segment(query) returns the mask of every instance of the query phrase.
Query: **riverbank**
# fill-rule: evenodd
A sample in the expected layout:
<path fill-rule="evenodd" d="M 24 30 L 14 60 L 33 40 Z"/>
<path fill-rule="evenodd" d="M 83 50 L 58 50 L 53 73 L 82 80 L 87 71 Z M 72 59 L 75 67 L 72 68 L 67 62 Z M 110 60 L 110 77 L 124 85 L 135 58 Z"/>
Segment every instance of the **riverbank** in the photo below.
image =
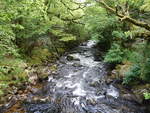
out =
<path fill-rule="evenodd" d="M 29 94 L 34 92 L 42 88 L 44 83 L 48 78 L 48 76 L 52 75 L 50 74 L 55 74 L 56 68 L 57 68 L 55 64 L 53 63 L 49 63 L 49 65 L 43 65 L 45 64 L 38 65 L 35 67 L 30 67 L 28 78 L 28 82 L 24 83 L 21 83 L 20 86 L 16 86 L 15 88 L 17 88 L 12 92 L 14 93 L 7 94 L 6 93 L 4 97 L 1 96 L 1 99 L 3 99 L 2 103 L 0 107 L 0 110 L 3 111 L 2 113 L 5 111 L 7 113 L 7 112 L 9 113 L 16 112 L 16 109 L 18 112 L 18 110 L 22 112 L 22 108 L 21 105 L 23 101 L 27 99 L 27 97 Z M 20 107 L 21 109 L 18 108 Z M 29 67 L 28 68 L 29 70 Z"/>
<path fill-rule="evenodd" d="M 108 75 L 108 79 L 107 81 L 108 83 L 113 82 L 114 82 L 118 85 L 116 86 L 119 87 L 122 91 L 124 94 L 122 95 L 124 95 L 126 99 L 131 100 L 132 100 L 138 103 L 143 104 L 150 110 L 149 107 L 150 109 L 150 100 L 143 95 L 147 92 L 150 92 L 150 84 L 146 82 L 138 80 L 133 82 L 129 84 L 123 84 L 123 79 L 125 78 L 126 74 L 129 70 L 132 64 L 129 62 L 124 62 L 121 64 L 116 65 L 116 66 L 111 72 L 109 77 Z M 130 92 L 132 94 L 127 94 Z M 124 90 L 125 88 L 125 92 Z"/>
<path fill-rule="evenodd" d="M 13 106 L 8 112 L 9 113 L 15 111 L 21 110 L 23 112 L 22 108 L 27 112 L 35 112 L 50 113 L 48 112 L 58 113 L 62 112 L 63 113 L 81 113 L 90 112 L 95 113 L 100 112 L 105 113 L 103 112 L 112 113 L 125 113 L 129 112 L 138 113 L 147 113 L 147 107 L 142 103 L 136 102 L 136 97 L 131 91 L 121 85 L 118 80 L 111 79 L 108 73 L 109 66 L 100 60 L 94 58 L 96 58 L 94 54 L 98 51 L 92 46 L 96 43 L 90 42 L 82 45 L 69 52 L 69 53 L 61 57 L 59 61 L 56 62 L 57 68 L 56 74 L 52 74 L 52 75 L 48 77 L 48 82 L 44 81 L 44 83 L 41 88 L 38 88 L 27 95 L 27 98 L 23 101 L 21 101 Z"/>
<path fill-rule="evenodd" d="M 79 43 L 75 41 L 72 42 L 70 42 L 71 44 L 66 45 L 62 42 L 59 42 L 59 44 L 57 44 L 57 48 L 54 49 L 54 50 L 50 50 L 44 45 L 42 45 L 38 47 L 32 48 L 32 53 L 31 51 L 30 56 L 24 56 L 26 60 L 22 63 L 25 64 L 20 68 L 22 68 L 22 72 L 18 73 L 24 77 L 25 77 L 24 81 L 18 80 L 18 78 L 17 78 L 14 80 L 10 78 L 10 81 L 6 81 L 6 82 L 8 85 L 8 87 L 2 89 L 4 94 L 0 95 L 0 111 L 12 111 L 14 108 L 14 113 L 16 109 L 17 111 L 16 107 L 21 105 L 23 101 L 27 99 L 27 95 L 38 90 L 44 85 L 41 85 L 45 82 L 47 82 L 48 76 L 54 75 L 56 74 L 57 66 L 57 62 L 61 56 L 63 54 L 68 51 L 73 47 Z M 8 82 L 12 82 L 15 81 L 16 80 L 19 82 L 11 84 Z M 18 77 L 18 74 L 16 74 L 15 77 Z M 20 67 L 19 63 L 17 66 Z M 58 50 L 56 51 L 55 49 L 56 49 Z M 5 90 L 8 89 L 10 90 Z M 22 108 L 21 106 L 20 108 Z"/>

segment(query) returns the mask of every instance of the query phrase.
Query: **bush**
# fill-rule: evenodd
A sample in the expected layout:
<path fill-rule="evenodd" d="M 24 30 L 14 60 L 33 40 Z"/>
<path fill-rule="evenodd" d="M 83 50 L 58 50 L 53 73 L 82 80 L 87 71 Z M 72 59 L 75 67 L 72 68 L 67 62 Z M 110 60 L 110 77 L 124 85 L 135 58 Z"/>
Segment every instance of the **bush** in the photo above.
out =
<path fill-rule="evenodd" d="M 136 63 L 134 64 L 139 63 L 140 63 L 143 58 L 143 55 L 135 51 L 130 51 L 132 50 L 125 49 L 124 52 L 124 60 L 126 60 L 132 63 Z"/>
<path fill-rule="evenodd" d="M 127 38 L 124 32 L 122 31 L 113 31 L 112 34 L 113 38 L 118 39 L 127 39 Z"/>
<path fill-rule="evenodd" d="M 106 55 L 104 61 L 110 63 L 116 63 L 114 64 L 118 63 L 121 63 L 123 59 L 123 54 L 124 54 L 121 49 L 120 45 L 116 44 L 113 44 L 111 48 Z"/>
<path fill-rule="evenodd" d="M 143 70 L 141 74 L 141 78 L 145 81 L 150 82 L 150 58 L 148 58 L 144 60 L 146 60 L 146 61 L 144 65 L 143 64 L 143 69 L 141 70 Z"/>
<path fill-rule="evenodd" d="M 129 84 L 127 83 L 131 83 L 131 81 L 140 80 L 147 82 L 150 82 L 150 53 L 149 51 L 150 47 L 148 42 L 147 44 L 146 40 L 144 43 L 139 40 L 138 44 L 137 42 L 133 45 L 134 51 L 132 50 L 127 50 L 129 49 L 124 50 L 124 58 L 125 56 L 124 60 L 126 60 L 132 63 L 133 64 L 134 64 L 126 75 L 124 79 L 124 83 Z"/>
<path fill-rule="evenodd" d="M 107 11 L 102 8 L 101 8 L 98 6 L 91 6 L 86 9 L 87 16 L 86 14 L 85 18 L 85 22 L 86 24 L 85 28 L 89 34 L 89 37 L 94 40 L 98 40 L 100 44 L 103 48 L 104 45 L 104 49 L 109 49 L 111 45 L 113 37 L 112 35 L 113 31 L 115 31 L 121 28 L 119 27 L 122 26 L 116 17 L 112 15 L 110 16 L 109 17 Z M 92 12 L 97 12 L 95 13 Z"/>
<path fill-rule="evenodd" d="M 132 66 L 128 72 L 126 72 L 125 77 L 123 80 L 123 84 L 130 84 L 130 83 L 135 81 L 140 78 L 141 70 L 140 66 L 136 64 Z"/>

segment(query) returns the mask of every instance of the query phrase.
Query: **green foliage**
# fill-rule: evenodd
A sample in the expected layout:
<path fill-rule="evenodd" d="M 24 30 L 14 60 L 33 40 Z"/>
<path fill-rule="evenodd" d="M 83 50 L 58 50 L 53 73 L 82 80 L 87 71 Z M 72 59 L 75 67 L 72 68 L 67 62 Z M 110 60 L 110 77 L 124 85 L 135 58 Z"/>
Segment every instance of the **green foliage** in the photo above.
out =
<path fill-rule="evenodd" d="M 129 23 L 123 22 L 115 15 L 110 12 L 103 7 L 100 7 L 96 2 L 91 0 L 86 0 L 90 4 L 85 3 L 89 7 L 83 8 L 85 4 L 76 3 L 74 0 L 1 0 L 0 3 L 0 81 L 2 81 L 0 84 L 0 96 L 4 93 L 4 89 L 8 88 L 12 84 L 16 85 L 27 80 L 27 76 L 24 70 L 26 61 L 31 64 L 40 64 L 46 60 L 48 60 L 48 57 L 53 55 L 49 52 L 54 52 L 55 56 L 60 50 L 62 54 L 65 50 L 61 48 L 65 45 L 73 45 L 72 41 L 73 42 L 80 42 L 84 40 L 89 39 L 97 40 L 99 44 L 103 45 L 104 49 L 109 51 L 106 54 L 104 61 L 111 63 L 120 63 L 124 60 L 130 61 L 133 65 L 130 70 L 126 74 L 124 79 L 124 83 L 127 84 L 139 79 L 148 82 L 150 81 L 150 51 L 149 43 L 146 44 L 145 41 L 138 40 L 136 36 L 139 33 L 145 33 L 146 30 L 142 28 L 133 26 Z M 126 3 L 128 2 L 129 8 L 129 13 L 131 17 L 145 22 L 149 21 L 149 12 L 150 0 L 116 0 L 118 1 L 107 0 L 106 2 L 110 7 L 116 8 L 116 6 L 120 6 L 119 13 L 123 14 L 126 7 Z M 44 38 L 43 41 L 38 38 L 46 35 L 48 39 Z M 127 44 L 132 44 L 129 48 Z M 134 41 L 134 44 L 131 43 L 131 40 Z"/>
<path fill-rule="evenodd" d="M 60 37 L 59 40 L 59 41 L 66 42 L 71 41 L 75 41 L 76 40 L 76 36 L 72 34 L 66 33 L 62 30 L 52 30 L 52 32 L 55 36 Z"/>
<path fill-rule="evenodd" d="M 13 42 L 15 39 L 15 34 L 14 34 L 10 25 L 1 25 L 0 23 L 0 54 L 1 56 L 0 57 L 13 56 L 14 56 L 18 57 L 19 55 L 18 53 L 17 55 L 17 51 L 16 47 Z"/>
<path fill-rule="evenodd" d="M 143 59 L 146 61 L 144 62 L 146 63 L 142 64 L 142 69 L 141 78 L 145 81 L 150 82 L 150 58 Z"/>
<path fill-rule="evenodd" d="M 35 48 L 35 50 L 34 48 L 31 54 L 31 55 L 32 56 L 27 58 L 29 63 L 31 64 L 29 65 L 37 65 L 41 64 L 45 61 L 48 60 L 52 60 L 47 58 L 52 56 L 52 55 L 48 49 L 39 48 Z"/>
<path fill-rule="evenodd" d="M 119 39 L 117 40 L 122 39 L 123 40 L 127 40 L 127 36 L 126 35 L 123 31 L 114 31 L 113 30 L 112 35 L 114 39 Z"/>
<path fill-rule="evenodd" d="M 51 25 L 50 21 L 49 21 L 45 11 L 44 0 L 33 1 L 21 0 L 23 1 L 18 1 L 6 4 L 9 6 L 8 10 L 10 10 L 13 18 L 12 19 L 13 25 L 17 25 L 19 26 L 19 30 L 18 27 L 15 27 L 14 31 L 18 39 L 19 38 L 27 38 L 42 34 L 46 32 L 50 27 Z"/>
<path fill-rule="evenodd" d="M 144 45 L 143 52 L 143 58 L 141 62 L 142 70 L 141 74 L 141 78 L 145 81 L 150 82 L 150 50 L 149 52 L 150 46 L 150 42 L 148 41 L 146 41 Z"/>
<path fill-rule="evenodd" d="M 105 56 L 104 62 L 115 63 L 120 63 L 124 61 L 121 65 L 123 68 L 132 65 L 126 73 L 123 80 L 123 84 L 130 85 L 134 85 L 138 83 L 150 83 L 150 42 L 145 41 L 149 38 L 149 30 L 144 29 L 144 27 L 140 26 L 139 23 L 138 24 L 134 23 L 134 22 L 141 22 L 146 24 L 144 25 L 149 25 L 150 23 L 149 19 L 150 17 L 150 0 L 114 0 L 116 1 L 108 0 L 104 0 L 89 5 L 86 10 L 86 14 L 85 21 L 86 22 L 85 27 L 87 29 L 90 38 L 98 41 L 101 42 L 100 47 L 103 43 L 107 48 L 101 48 L 107 50 L 108 50 Z M 144 93 L 145 99 L 150 99 L 150 93 Z M 122 68 L 120 68 L 119 73 L 120 74 L 121 73 L 122 75 Z M 125 16 L 120 18 L 119 14 Z M 125 17 L 130 17 L 130 19 L 126 18 L 123 18 Z M 104 4 L 102 3 L 100 2 L 104 2 Z M 133 23 L 132 20 L 134 21 Z"/>
<path fill-rule="evenodd" d="M 120 26 L 119 22 L 115 16 L 114 15 L 110 15 L 102 8 L 98 6 L 91 6 L 87 8 L 86 13 L 87 14 L 85 18 L 86 25 L 85 28 L 88 31 L 91 38 L 92 39 L 97 40 L 102 44 L 103 44 L 109 48 L 112 42 L 113 35 L 112 37 L 113 30 L 114 31 L 120 28 Z"/>
<path fill-rule="evenodd" d="M 0 65 L 0 90 L 1 94 L 0 95 L 1 95 L 8 92 L 7 90 L 6 92 L 6 88 L 10 88 L 8 87 L 12 85 L 18 86 L 20 83 L 21 81 L 22 83 L 26 82 L 28 77 L 27 78 L 27 74 L 24 69 L 26 66 L 26 65 L 21 59 L 7 58 L 5 59 L 0 59 L 1 60 Z"/>
<path fill-rule="evenodd" d="M 144 2 L 141 6 L 140 9 L 146 11 L 150 11 L 150 0 L 144 0 Z"/>
<path fill-rule="evenodd" d="M 79 5 L 71 1 L 65 0 L 59 1 L 61 0 L 0 0 L 0 82 L 0 95 L 4 94 L 5 89 L 13 85 L 17 85 L 26 81 L 27 81 L 27 75 L 25 72 L 26 63 L 32 64 L 40 64 L 47 60 L 49 56 L 53 56 L 52 55 L 49 50 L 53 50 L 54 54 L 56 54 L 56 48 L 54 52 L 55 45 L 59 42 L 65 42 L 75 41 L 79 35 L 84 33 L 83 27 L 75 25 L 80 19 L 77 18 L 83 15 L 83 10 L 79 9 L 80 10 L 68 10 L 71 9 L 75 9 L 79 7 Z M 46 42 L 43 43 L 41 40 L 37 41 L 42 35 L 46 35 L 50 40 L 46 43 L 47 39 L 42 39 Z M 61 51 L 61 53 L 65 51 L 62 49 L 58 49 L 58 52 Z M 71 26 L 76 27 L 76 29 L 69 27 Z M 61 31 L 58 33 L 55 31 Z M 80 30 L 77 29 L 80 28 Z M 30 55 L 32 56 L 27 56 Z M 52 60 L 54 59 L 49 59 Z"/>
<path fill-rule="evenodd" d="M 123 51 L 122 51 L 120 46 L 119 45 L 114 43 L 111 48 L 106 55 L 104 60 L 105 62 L 114 63 L 121 63 L 123 59 Z"/>
<path fill-rule="evenodd" d="M 150 93 L 146 92 L 145 94 L 144 92 L 144 97 L 147 101 L 148 100 L 150 99 Z"/>
<path fill-rule="evenodd" d="M 76 40 L 76 37 L 71 35 L 70 36 L 68 35 L 69 36 L 63 37 L 59 40 L 61 41 L 68 42 L 69 41 Z"/>
<path fill-rule="evenodd" d="M 76 40 L 80 42 L 84 41 L 88 39 L 88 34 L 83 25 L 77 24 L 67 24 L 66 27 L 67 28 L 66 31 L 74 36 L 76 36 Z M 81 22 L 83 23 L 82 20 Z"/>
<path fill-rule="evenodd" d="M 139 44 L 135 43 L 136 44 L 132 47 L 134 47 L 134 51 L 129 50 L 125 49 L 127 50 L 124 50 L 125 56 L 124 55 L 124 60 L 126 60 L 132 63 L 133 64 L 135 64 L 130 68 L 129 72 L 127 72 L 125 77 L 124 79 L 124 83 L 127 84 L 131 84 L 129 83 L 134 82 L 138 80 L 142 80 L 148 82 L 150 81 L 150 69 L 149 71 L 150 67 L 150 54 L 148 50 L 149 50 L 149 43 L 148 46 L 146 42 L 143 43 L 137 43 Z"/>
<path fill-rule="evenodd" d="M 14 11 L 15 14 L 15 10 L 13 10 L 7 11 L 9 7 L 9 5 L 6 9 L 2 7 L 1 6 L 0 13 L 1 11 L 0 16 L 0 82 L 0 95 L 3 95 L 6 91 L 5 89 L 9 87 L 10 84 L 12 84 L 16 85 L 20 82 L 25 82 L 27 79 L 27 77 L 25 73 L 24 72 L 24 63 L 22 59 L 21 61 L 21 56 L 18 52 L 19 50 L 15 44 L 16 36 L 16 35 L 13 30 L 16 29 L 22 29 L 22 26 L 18 24 L 13 24 L 12 22 L 12 18 L 14 18 L 14 16 L 13 11 Z M 4 2 L 3 0 L 0 3 L 1 4 L 3 3 L 4 7 L 6 5 L 8 5 L 5 0 Z"/>
<path fill-rule="evenodd" d="M 124 60 L 126 60 L 134 64 L 139 63 L 141 63 L 139 62 L 143 59 L 143 55 L 136 51 L 128 50 L 130 49 L 125 49 L 124 52 Z"/>
<path fill-rule="evenodd" d="M 137 64 L 134 64 L 130 69 L 127 73 L 126 71 L 125 78 L 123 80 L 123 84 L 128 84 L 132 82 L 134 82 L 140 78 L 141 71 L 141 67 Z"/>

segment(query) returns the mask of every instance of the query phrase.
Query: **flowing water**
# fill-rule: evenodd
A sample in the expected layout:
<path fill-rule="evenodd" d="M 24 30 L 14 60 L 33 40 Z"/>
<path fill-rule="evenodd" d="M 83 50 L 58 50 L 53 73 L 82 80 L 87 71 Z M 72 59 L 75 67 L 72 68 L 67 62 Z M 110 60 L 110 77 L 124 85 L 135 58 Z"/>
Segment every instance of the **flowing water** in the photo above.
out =
<path fill-rule="evenodd" d="M 138 104 L 138 103 L 134 101 L 130 101 L 122 98 L 120 94 L 120 90 L 116 88 L 113 84 L 114 83 L 107 84 L 106 81 L 107 71 L 108 65 L 96 58 L 101 58 L 96 56 L 97 51 L 98 51 L 94 46 L 96 43 L 93 41 L 89 41 L 86 43 L 84 43 L 69 53 L 61 57 L 57 64 L 58 64 L 58 68 L 57 73 L 54 74 L 49 76 L 48 82 L 44 87 L 43 89 L 32 94 L 28 97 L 28 98 L 36 96 L 43 97 L 43 102 L 42 99 L 39 101 L 34 101 L 30 99 L 24 103 L 24 106 L 27 112 L 28 113 L 146 113 L 145 109 Z"/>

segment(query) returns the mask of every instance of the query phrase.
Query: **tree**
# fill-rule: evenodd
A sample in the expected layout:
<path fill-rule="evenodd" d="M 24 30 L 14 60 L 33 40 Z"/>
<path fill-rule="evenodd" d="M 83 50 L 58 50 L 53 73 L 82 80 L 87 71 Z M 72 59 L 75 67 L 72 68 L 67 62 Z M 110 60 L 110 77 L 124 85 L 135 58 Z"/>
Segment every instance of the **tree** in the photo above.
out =
<path fill-rule="evenodd" d="M 62 43 L 67 43 L 72 41 L 81 40 L 77 37 L 82 33 L 77 29 L 75 34 L 74 29 L 70 26 L 80 26 L 81 30 L 83 27 L 83 22 L 80 21 L 84 14 L 83 10 L 86 5 L 78 3 L 73 0 L 18 0 L 0 0 L 0 81 L 2 81 L 0 84 L 0 94 L 2 90 L 9 86 L 9 84 L 14 84 L 16 85 L 21 82 L 25 82 L 27 79 L 27 75 L 25 74 L 26 62 L 28 62 L 28 59 L 33 59 L 31 55 L 34 48 L 41 46 L 45 44 L 44 46 L 50 45 L 48 49 L 58 53 L 57 47 L 59 43 L 64 44 Z M 50 39 L 45 43 L 44 43 L 38 38 L 46 35 Z M 1 88 L 4 84 L 5 87 Z M 46 56 L 43 57 L 46 58 Z M 48 52 L 50 51 L 45 51 Z"/>
<path fill-rule="evenodd" d="M 99 3 L 105 8 L 111 12 L 115 14 L 119 17 L 121 21 L 126 21 L 131 23 L 135 25 L 140 27 L 145 28 L 145 29 L 150 31 L 150 25 L 149 24 L 142 21 L 141 21 L 134 19 L 130 16 L 129 9 L 129 4 L 128 0 L 123 0 L 126 2 L 125 5 L 126 6 L 119 6 L 117 5 L 116 7 L 112 7 L 107 4 L 104 0 L 97 0 L 98 4 Z"/>

